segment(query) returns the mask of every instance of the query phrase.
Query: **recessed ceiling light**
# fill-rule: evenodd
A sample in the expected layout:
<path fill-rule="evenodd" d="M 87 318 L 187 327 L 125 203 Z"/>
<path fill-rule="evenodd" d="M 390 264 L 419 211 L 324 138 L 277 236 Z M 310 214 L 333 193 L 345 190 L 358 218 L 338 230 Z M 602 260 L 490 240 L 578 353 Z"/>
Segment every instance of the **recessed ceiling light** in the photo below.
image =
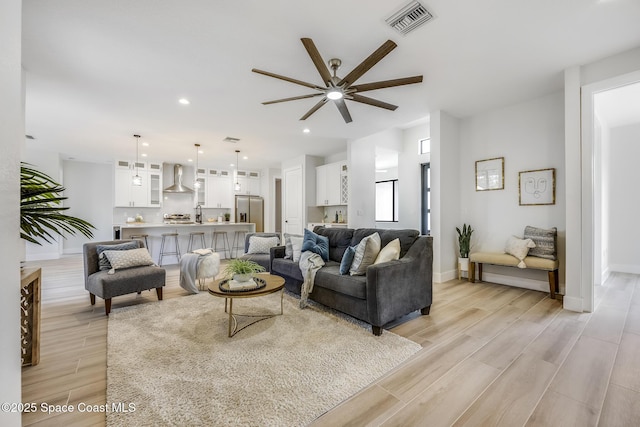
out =
<path fill-rule="evenodd" d="M 310 129 L 306 128 L 304 130 L 303 128 L 303 133 L 310 133 Z"/>
<path fill-rule="evenodd" d="M 204 151 L 202 150 L 198 150 L 199 155 L 200 154 L 204 154 Z"/>
<path fill-rule="evenodd" d="M 245 160 L 248 160 L 248 157 L 247 156 L 243 156 L 244 161 Z"/>
<path fill-rule="evenodd" d="M 236 165 L 232 163 L 228 166 L 233 167 Z"/>
<path fill-rule="evenodd" d="M 147 154 L 146 153 L 142 153 L 141 156 L 143 157 L 147 157 Z"/>
<path fill-rule="evenodd" d="M 189 105 L 190 103 L 191 102 L 187 99 L 185 98 L 181 98 L 177 101 L 181 104 L 184 105 Z"/>
<path fill-rule="evenodd" d="M 193 162 L 193 159 L 189 158 L 188 161 L 189 162 Z"/>
<path fill-rule="evenodd" d="M 150 146 L 149 145 L 149 143 L 147 142 L 143 142 L 142 145 L 146 147 Z"/>

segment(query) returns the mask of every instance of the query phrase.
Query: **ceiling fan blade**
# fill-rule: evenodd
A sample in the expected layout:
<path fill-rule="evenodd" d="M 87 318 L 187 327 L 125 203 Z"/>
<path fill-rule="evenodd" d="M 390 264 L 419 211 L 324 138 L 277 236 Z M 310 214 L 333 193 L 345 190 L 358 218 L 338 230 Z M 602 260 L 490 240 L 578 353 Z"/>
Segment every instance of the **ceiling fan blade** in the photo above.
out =
<path fill-rule="evenodd" d="M 339 87 L 345 84 L 344 88 L 347 88 L 389 53 L 398 46 L 392 40 L 387 40 L 387 41 L 342 79 L 338 84 Z"/>
<path fill-rule="evenodd" d="M 275 100 L 264 102 L 261 104 L 266 105 L 267 105 L 284 102 L 302 99 L 305 99 L 323 95 L 323 93 L 318 93 L 314 94 L 304 95 L 292 97 Z"/>
<path fill-rule="evenodd" d="M 351 94 L 348 99 L 358 102 L 378 107 L 393 111 L 395 111 L 398 107 L 398 106 L 374 99 L 360 95 L 355 94 Z"/>
<path fill-rule="evenodd" d="M 352 122 L 352 119 L 348 109 L 345 102 L 343 98 L 336 100 L 334 100 L 334 102 L 341 114 L 346 124 Z"/>
<path fill-rule="evenodd" d="M 324 105 L 325 105 L 328 99 L 324 96 L 322 100 L 321 100 L 308 111 L 305 115 L 300 118 L 300 120 L 305 120 L 319 109 Z"/>
<path fill-rule="evenodd" d="M 253 68 L 252 71 L 253 72 L 282 80 L 289 82 L 307 87 L 318 90 L 324 91 L 326 88 L 320 86 L 305 82 L 295 79 L 280 75 L 261 70 Z"/>
<path fill-rule="evenodd" d="M 358 92 L 362 92 L 379 89 L 398 86 L 419 83 L 423 82 L 423 75 L 389 80 L 350 86 L 349 90 L 350 89 L 354 89 Z"/>
<path fill-rule="evenodd" d="M 331 75 L 325 63 L 311 38 L 300 38 L 304 46 L 312 60 L 324 82 L 328 87 L 331 81 Z"/>

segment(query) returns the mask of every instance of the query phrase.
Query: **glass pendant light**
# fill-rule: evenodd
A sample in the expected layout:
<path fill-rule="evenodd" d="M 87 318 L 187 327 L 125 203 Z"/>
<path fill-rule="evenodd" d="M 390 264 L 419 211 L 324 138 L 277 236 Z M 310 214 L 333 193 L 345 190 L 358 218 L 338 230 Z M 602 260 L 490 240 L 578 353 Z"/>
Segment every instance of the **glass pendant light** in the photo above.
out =
<path fill-rule="evenodd" d="M 136 173 L 132 178 L 132 185 L 137 186 L 141 186 L 142 184 L 142 178 L 139 174 L 138 161 L 139 141 L 140 135 L 135 134 L 133 135 L 136 139 L 136 161 L 135 165 L 136 169 Z"/>
<path fill-rule="evenodd" d="M 236 192 L 240 192 L 241 188 L 241 186 L 239 182 L 238 175 L 239 158 L 239 154 L 240 150 L 235 150 L 236 154 L 236 177 L 235 190 Z"/>
<path fill-rule="evenodd" d="M 198 179 L 199 175 L 198 176 L 199 162 L 199 150 L 200 144 L 196 143 L 197 144 L 194 144 L 196 148 L 196 166 L 195 171 L 194 188 L 199 189 L 201 185 L 201 184 Z"/>

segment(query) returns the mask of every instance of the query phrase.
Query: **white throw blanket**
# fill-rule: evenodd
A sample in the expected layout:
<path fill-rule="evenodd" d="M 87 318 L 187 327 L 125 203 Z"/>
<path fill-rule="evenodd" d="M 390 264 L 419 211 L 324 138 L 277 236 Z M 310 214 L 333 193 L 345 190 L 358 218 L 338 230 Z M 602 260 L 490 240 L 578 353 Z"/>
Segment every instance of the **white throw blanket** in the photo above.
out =
<path fill-rule="evenodd" d="M 214 277 L 218 274 L 220 261 L 219 260 L 219 254 L 215 253 L 209 249 L 199 249 L 181 256 L 180 267 L 180 286 L 184 289 L 192 293 L 198 293 L 199 291 L 195 283 L 196 279 L 203 279 L 207 277 Z"/>
<path fill-rule="evenodd" d="M 306 251 L 301 254 L 299 262 L 299 267 L 301 271 L 304 281 L 301 288 L 301 293 L 300 308 L 305 308 L 307 305 L 308 296 L 313 290 L 313 288 L 317 271 L 325 264 L 321 256 L 311 251 Z"/>

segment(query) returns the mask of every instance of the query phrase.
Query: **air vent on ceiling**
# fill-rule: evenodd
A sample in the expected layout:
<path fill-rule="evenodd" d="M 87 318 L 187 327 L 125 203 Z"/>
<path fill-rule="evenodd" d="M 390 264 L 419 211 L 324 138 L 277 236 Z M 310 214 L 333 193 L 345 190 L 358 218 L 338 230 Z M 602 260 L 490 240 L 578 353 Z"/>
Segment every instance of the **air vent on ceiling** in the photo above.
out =
<path fill-rule="evenodd" d="M 416 1 L 413 1 L 407 5 L 390 17 L 386 19 L 387 24 L 402 34 L 406 34 L 432 19 L 433 15 L 427 11 L 425 7 Z"/>
<path fill-rule="evenodd" d="M 240 141 L 240 139 L 239 138 L 229 137 L 229 136 L 223 139 L 224 142 L 236 143 Z"/>

